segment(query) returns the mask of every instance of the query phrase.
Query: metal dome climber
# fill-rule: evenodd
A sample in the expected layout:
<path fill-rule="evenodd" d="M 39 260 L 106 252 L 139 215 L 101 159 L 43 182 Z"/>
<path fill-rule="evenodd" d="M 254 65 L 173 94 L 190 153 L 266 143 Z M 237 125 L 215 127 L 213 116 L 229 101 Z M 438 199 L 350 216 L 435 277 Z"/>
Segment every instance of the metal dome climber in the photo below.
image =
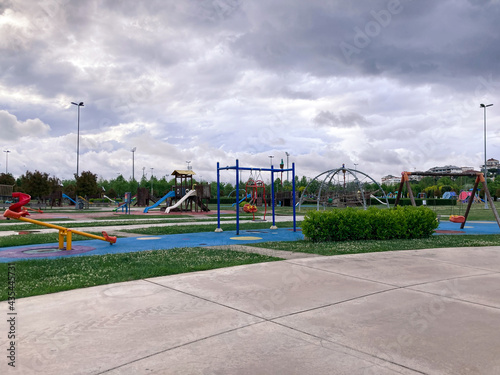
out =
<path fill-rule="evenodd" d="M 389 207 L 389 203 L 386 194 L 380 185 L 367 174 L 358 170 L 353 170 L 342 165 L 342 167 L 326 171 L 318 175 L 309 182 L 302 193 L 299 202 L 299 212 L 303 202 L 312 201 L 316 202 L 318 211 L 321 204 L 324 208 L 327 206 L 337 207 L 356 206 L 362 206 L 365 210 L 369 204 L 370 198 L 373 198 Z M 375 190 L 369 191 L 367 184 L 373 184 L 379 187 Z M 380 191 L 385 202 L 376 197 L 373 194 Z"/>

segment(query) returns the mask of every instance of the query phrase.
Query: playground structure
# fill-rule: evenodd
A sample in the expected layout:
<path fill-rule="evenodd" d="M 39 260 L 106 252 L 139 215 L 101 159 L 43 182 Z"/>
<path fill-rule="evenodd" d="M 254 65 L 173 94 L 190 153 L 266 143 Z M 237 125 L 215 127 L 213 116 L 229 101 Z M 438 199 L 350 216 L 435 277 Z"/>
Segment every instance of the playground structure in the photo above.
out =
<path fill-rule="evenodd" d="M 116 243 L 116 237 L 110 236 L 104 231 L 102 233 L 102 237 L 88 233 L 63 227 L 56 225 L 40 221 L 27 218 L 24 216 L 29 216 L 29 212 L 25 209 L 23 207 L 29 203 L 31 199 L 31 195 L 16 192 L 12 193 L 12 198 L 19 198 L 18 202 L 11 204 L 9 208 L 4 212 L 3 216 L 7 218 L 14 219 L 30 223 L 59 230 L 59 249 L 64 249 L 64 241 L 66 238 L 66 250 L 72 250 L 72 235 L 73 233 L 91 238 L 105 241 L 111 244 Z"/>
<path fill-rule="evenodd" d="M 249 171 L 253 173 L 252 171 L 257 170 L 260 172 L 270 172 L 271 176 L 271 195 L 272 217 L 272 225 L 269 229 L 277 229 L 275 218 L 275 185 L 274 181 L 275 177 L 275 173 L 286 171 L 292 171 L 292 186 L 293 208 L 293 231 L 296 232 L 296 219 L 295 188 L 295 163 L 292 163 L 292 168 L 286 169 L 275 169 L 272 164 L 270 168 L 254 168 L 240 167 L 238 159 L 237 158 L 234 166 L 219 167 L 221 163 L 217 162 L 217 227 L 214 232 L 221 232 L 223 231 L 220 224 L 220 218 L 221 214 L 220 209 L 220 171 L 225 170 L 235 170 L 236 182 L 235 191 L 240 192 L 240 171 Z M 239 208 L 236 211 L 236 235 L 239 235 Z M 257 190 L 259 187 L 256 183 L 253 185 L 250 185 L 253 193 L 254 186 Z M 236 193 L 236 202 L 239 202 L 239 195 Z M 265 192 L 263 198 L 265 202 Z M 249 196 L 246 191 L 246 196 Z"/>
<path fill-rule="evenodd" d="M 341 168 L 332 169 L 324 172 L 318 175 L 309 182 L 302 193 L 299 202 L 299 212 L 302 205 L 306 202 L 315 202 L 318 211 L 321 205 L 324 210 L 327 206 L 334 207 L 361 206 L 366 210 L 372 198 L 376 199 L 379 203 L 389 207 L 389 203 L 386 194 L 380 185 L 367 174 L 358 170 L 353 170 L 347 167 L 343 164 Z M 368 184 L 376 185 L 378 189 L 370 191 L 368 189 Z M 380 192 L 382 198 L 385 202 L 374 196 Z"/>
<path fill-rule="evenodd" d="M 210 185 L 206 184 L 193 184 L 193 176 L 195 172 L 191 170 L 175 170 L 171 173 L 175 178 L 175 182 L 171 192 L 169 192 L 151 206 L 145 208 L 144 213 L 148 213 L 151 209 L 159 207 L 161 203 L 166 202 L 168 206 L 160 207 L 161 211 L 168 213 L 172 211 L 192 211 L 194 206 L 195 211 L 211 211 L 208 207 L 208 202 L 211 197 Z"/>
<path fill-rule="evenodd" d="M 463 216 L 459 215 L 450 215 L 450 221 L 461 223 L 461 229 L 463 229 L 467 220 L 470 210 L 474 201 L 480 198 L 477 196 L 479 183 L 481 183 L 483 187 L 486 199 L 493 213 L 498 226 L 500 227 L 500 218 L 496 209 L 492 198 L 487 187 L 483 173 L 478 172 L 448 173 L 444 174 L 429 172 L 411 172 L 403 171 L 397 197 L 394 206 L 398 205 L 402 195 L 402 191 L 405 185 L 412 205 L 416 207 L 416 204 L 409 179 L 410 175 L 416 176 L 433 177 L 460 177 L 465 176 L 472 177 L 476 177 L 474 186 L 472 190 L 466 194 L 468 198 L 467 201 L 467 207 Z M 473 200 L 469 198 L 474 197 Z"/>
<path fill-rule="evenodd" d="M 0 185 L 0 200 L 5 202 L 11 199 L 13 190 L 13 186 L 11 185 Z"/>

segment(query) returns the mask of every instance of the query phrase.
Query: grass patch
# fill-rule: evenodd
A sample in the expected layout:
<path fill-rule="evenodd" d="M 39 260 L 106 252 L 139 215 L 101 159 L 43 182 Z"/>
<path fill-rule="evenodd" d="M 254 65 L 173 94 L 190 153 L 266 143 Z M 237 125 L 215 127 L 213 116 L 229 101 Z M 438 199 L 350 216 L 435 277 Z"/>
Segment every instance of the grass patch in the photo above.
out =
<path fill-rule="evenodd" d="M 421 239 L 377 240 L 363 241 L 314 242 L 306 240 L 292 241 L 255 243 L 248 246 L 288 251 L 309 253 L 329 256 L 330 255 L 338 255 L 388 251 L 413 250 L 433 248 L 466 247 L 500 246 L 500 235 L 457 235 L 453 236 L 447 235 L 435 235 L 429 238 Z"/>
<path fill-rule="evenodd" d="M 138 225 L 145 224 L 154 224 L 177 223 L 180 221 L 173 218 L 171 219 L 156 220 L 152 221 L 147 219 L 139 219 L 135 218 L 134 220 L 125 221 L 121 220 L 111 221 L 80 222 L 76 221 L 69 223 L 59 224 L 63 227 L 76 228 L 95 227 L 118 226 Z M 0 225 L 0 231 L 14 231 L 35 230 L 46 229 L 48 228 L 41 225 L 23 222 L 18 221 L 8 225 Z M 210 219 L 196 219 L 183 217 L 184 221 L 195 222 L 203 222 Z M 221 218 L 221 221 L 235 220 L 229 218 Z M 52 222 L 55 220 L 46 220 L 43 222 Z M 59 225 L 56 221 L 54 225 Z"/>
<path fill-rule="evenodd" d="M 113 254 L 51 259 L 44 259 L 20 261 L 14 263 L 15 267 L 16 280 L 15 289 L 17 298 L 46 294 L 75 289 L 120 282 L 220 268 L 249 264 L 282 260 L 279 258 L 256 254 L 204 248 L 177 248 L 175 249 L 148 251 L 120 254 Z M 7 300 L 7 282 L 3 282 L 0 288 L 0 300 Z M 8 264 L 0 262 L 0 274 L 6 281 Z"/>

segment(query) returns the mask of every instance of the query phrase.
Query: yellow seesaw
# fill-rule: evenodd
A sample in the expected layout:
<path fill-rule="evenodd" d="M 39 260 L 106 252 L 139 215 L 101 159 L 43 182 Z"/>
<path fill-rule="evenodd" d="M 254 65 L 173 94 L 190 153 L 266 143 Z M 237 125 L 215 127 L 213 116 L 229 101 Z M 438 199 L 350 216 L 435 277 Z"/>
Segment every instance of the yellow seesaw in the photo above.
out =
<path fill-rule="evenodd" d="M 72 235 L 73 233 L 95 239 L 106 241 L 111 244 L 116 243 L 116 236 L 109 236 L 105 231 L 101 231 L 103 236 L 99 236 L 84 232 L 36 220 L 24 217 L 30 214 L 26 210 L 22 210 L 21 207 L 28 203 L 31 198 L 28 194 L 14 192 L 12 197 L 19 197 L 19 202 L 13 204 L 4 212 L 3 216 L 9 218 L 31 223 L 59 230 L 59 249 L 64 249 L 64 241 L 66 238 L 66 250 L 71 250 L 72 246 Z"/>

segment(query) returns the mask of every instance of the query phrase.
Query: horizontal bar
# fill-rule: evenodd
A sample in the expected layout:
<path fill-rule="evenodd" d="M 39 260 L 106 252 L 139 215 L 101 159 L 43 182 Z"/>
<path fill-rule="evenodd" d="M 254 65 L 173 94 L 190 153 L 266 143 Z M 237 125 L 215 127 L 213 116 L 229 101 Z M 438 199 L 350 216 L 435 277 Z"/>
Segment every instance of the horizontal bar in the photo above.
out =
<path fill-rule="evenodd" d="M 429 172 L 402 172 L 409 175 L 418 176 L 426 176 L 445 177 L 449 176 L 453 177 L 468 176 L 475 177 L 479 174 L 482 174 L 482 172 L 471 172 L 453 173 L 449 173 L 441 172 L 443 173 Z"/>

